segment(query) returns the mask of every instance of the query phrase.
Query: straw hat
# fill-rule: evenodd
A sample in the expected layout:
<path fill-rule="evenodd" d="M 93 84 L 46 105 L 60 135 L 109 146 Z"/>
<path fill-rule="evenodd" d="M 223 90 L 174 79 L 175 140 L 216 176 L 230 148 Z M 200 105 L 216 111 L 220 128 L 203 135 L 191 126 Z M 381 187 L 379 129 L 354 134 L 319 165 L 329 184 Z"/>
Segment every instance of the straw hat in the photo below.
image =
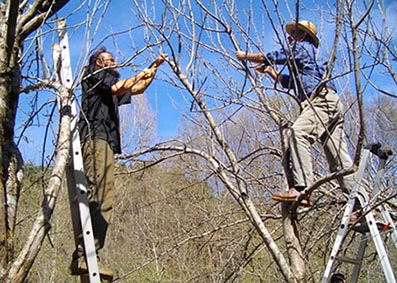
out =
<path fill-rule="evenodd" d="M 316 26 L 312 23 L 308 21 L 304 20 L 297 22 L 291 22 L 286 25 L 286 29 L 287 33 L 291 35 L 292 34 L 294 33 L 296 28 L 299 30 L 300 30 L 305 32 L 312 37 L 315 46 L 318 47 L 319 43 L 319 40 L 317 36 L 317 30 Z"/>

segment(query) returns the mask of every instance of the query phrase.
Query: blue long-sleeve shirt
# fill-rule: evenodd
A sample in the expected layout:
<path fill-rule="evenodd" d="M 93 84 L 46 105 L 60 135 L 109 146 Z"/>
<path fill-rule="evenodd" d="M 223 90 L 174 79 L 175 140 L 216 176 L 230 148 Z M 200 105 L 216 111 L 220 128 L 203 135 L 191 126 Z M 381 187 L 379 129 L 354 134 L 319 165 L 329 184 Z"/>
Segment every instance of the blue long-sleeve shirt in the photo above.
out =
<path fill-rule="evenodd" d="M 297 42 L 295 47 L 288 49 L 270 52 L 265 57 L 265 65 L 277 64 L 278 65 L 283 65 L 290 61 L 292 67 L 289 71 L 294 73 L 295 76 L 283 74 L 281 84 L 285 88 L 294 89 L 297 96 L 302 103 L 311 94 L 321 81 L 325 71 L 327 63 L 327 61 L 317 55 L 317 49 L 312 43 L 305 41 L 301 42 Z M 328 81 L 326 86 L 336 90 L 334 83 L 332 81 Z M 294 68 L 293 60 L 295 60 L 297 68 Z"/>

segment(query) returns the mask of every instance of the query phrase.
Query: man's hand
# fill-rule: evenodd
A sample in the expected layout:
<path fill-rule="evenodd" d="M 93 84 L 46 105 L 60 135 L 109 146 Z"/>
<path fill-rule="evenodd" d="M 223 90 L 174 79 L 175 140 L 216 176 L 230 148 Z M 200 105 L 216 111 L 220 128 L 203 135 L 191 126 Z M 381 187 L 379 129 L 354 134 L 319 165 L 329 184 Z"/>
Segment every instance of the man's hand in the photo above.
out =
<path fill-rule="evenodd" d="M 258 65 L 252 67 L 257 71 L 265 74 L 269 74 L 275 81 L 277 81 L 281 82 L 282 75 L 277 72 L 276 71 L 272 66 Z"/>
<path fill-rule="evenodd" d="M 137 75 L 129 78 L 125 80 L 119 80 L 116 84 L 112 85 L 112 91 L 113 95 L 119 95 L 124 93 L 130 89 L 132 95 L 139 94 L 143 93 L 146 90 L 153 80 L 157 70 L 157 67 L 161 65 L 168 57 L 167 54 L 160 54 L 154 62 L 150 66 L 146 68 Z"/>
<path fill-rule="evenodd" d="M 136 76 L 136 80 L 134 84 L 131 88 L 131 94 L 134 95 L 143 93 L 149 86 L 152 82 L 157 71 L 157 69 L 164 61 L 168 59 L 168 55 L 166 54 L 160 54 L 157 58 L 151 65 Z"/>
<path fill-rule="evenodd" d="M 235 54 L 238 60 L 242 61 L 243 60 L 247 59 L 247 52 L 241 51 L 236 51 Z"/>
<path fill-rule="evenodd" d="M 168 59 L 168 55 L 166 54 L 160 54 L 157 58 L 149 67 L 150 68 L 156 68 L 160 66 L 164 61 Z"/>
<path fill-rule="evenodd" d="M 258 65 L 255 66 L 253 66 L 254 69 L 259 72 L 267 74 L 270 74 L 276 71 L 270 66 Z"/>

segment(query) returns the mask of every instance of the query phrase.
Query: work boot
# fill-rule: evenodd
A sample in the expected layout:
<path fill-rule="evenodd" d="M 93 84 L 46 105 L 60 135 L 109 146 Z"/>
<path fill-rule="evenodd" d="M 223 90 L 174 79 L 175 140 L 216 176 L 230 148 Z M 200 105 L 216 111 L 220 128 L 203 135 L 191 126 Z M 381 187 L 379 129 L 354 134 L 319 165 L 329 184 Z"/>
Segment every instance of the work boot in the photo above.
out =
<path fill-rule="evenodd" d="M 104 266 L 101 262 L 99 257 L 97 257 L 97 259 L 98 267 L 101 279 L 109 281 L 113 281 L 112 280 L 114 276 L 114 275 L 113 271 L 109 268 Z"/>
<path fill-rule="evenodd" d="M 277 192 L 272 195 L 272 199 L 277 201 L 284 202 L 295 202 L 300 195 L 302 193 L 293 188 L 291 188 L 291 189 L 287 191 Z M 299 205 L 305 207 L 310 207 L 314 205 L 314 199 L 311 195 L 307 195 L 300 201 Z"/>
<path fill-rule="evenodd" d="M 296 201 L 297 197 L 299 197 L 300 193 L 296 189 L 292 188 L 287 191 L 285 191 L 277 192 L 272 195 L 272 199 L 276 201 L 285 202 L 292 202 Z"/>
<path fill-rule="evenodd" d="M 81 257 L 74 257 L 72 261 L 69 270 L 70 268 L 70 274 L 73 275 L 80 275 L 88 273 L 88 269 L 84 256 L 79 256 Z"/>
<path fill-rule="evenodd" d="M 303 199 L 302 200 L 299 204 L 300 206 L 307 207 L 312 207 L 314 204 L 315 199 L 314 198 L 312 195 L 308 195 Z"/>
<path fill-rule="evenodd" d="M 86 262 L 84 256 L 79 256 L 81 257 L 73 258 L 72 262 L 70 266 L 70 271 L 71 275 L 79 275 L 88 274 L 88 267 Z M 113 271 L 110 269 L 104 266 L 100 261 L 100 260 L 98 256 L 97 261 L 100 277 L 104 280 L 106 280 L 110 281 L 113 279 L 114 275 Z"/>

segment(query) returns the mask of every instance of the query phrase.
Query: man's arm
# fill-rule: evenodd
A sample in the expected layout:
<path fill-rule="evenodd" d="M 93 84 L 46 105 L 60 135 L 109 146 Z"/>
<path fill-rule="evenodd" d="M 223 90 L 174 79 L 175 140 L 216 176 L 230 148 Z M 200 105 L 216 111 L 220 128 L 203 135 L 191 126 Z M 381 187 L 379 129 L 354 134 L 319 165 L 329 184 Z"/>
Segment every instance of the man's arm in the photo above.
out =
<path fill-rule="evenodd" d="M 242 51 L 236 51 L 236 53 L 235 54 L 238 60 L 246 60 L 257 63 L 264 63 L 265 59 L 264 55 L 260 53 L 249 53 Z"/>
<path fill-rule="evenodd" d="M 121 80 L 114 84 L 111 88 L 113 95 L 118 95 L 123 94 L 130 90 L 134 85 L 138 83 L 138 81 L 151 79 L 150 83 L 153 78 L 156 72 L 158 67 L 167 59 L 168 55 L 166 54 L 160 54 L 156 60 L 147 68 L 145 69 L 137 75 L 124 80 Z M 134 94 L 139 94 L 137 93 L 131 93 Z"/>
<path fill-rule="evenodd" d="M 276 81 L 282 85 L 283 85 L 283 74 L 280 73 L 276 71 L 273 67 L 269 66 L 265 66 L 262 65 L 255 67 L 255 71 L 256 70 L 263 73 L 268 74 L 269 74 L 271 78 L 275 81 Z"/>
<path fill-rule="evenodd" d="M 137 82 L 143 79 L 146 79 L 151 77 L 155 75 L 156 70 L 155 66 L 151 68 L 147 68 L 137 75 L 129 78 L 128 79 L 120 80 L 118 82 L 111 86 L 111 90 L 113 94 L 114 95 L 118 95 L 123 94 L 130 90 Z"/>

